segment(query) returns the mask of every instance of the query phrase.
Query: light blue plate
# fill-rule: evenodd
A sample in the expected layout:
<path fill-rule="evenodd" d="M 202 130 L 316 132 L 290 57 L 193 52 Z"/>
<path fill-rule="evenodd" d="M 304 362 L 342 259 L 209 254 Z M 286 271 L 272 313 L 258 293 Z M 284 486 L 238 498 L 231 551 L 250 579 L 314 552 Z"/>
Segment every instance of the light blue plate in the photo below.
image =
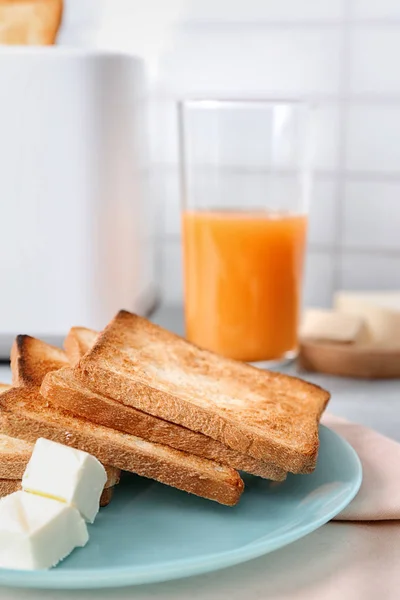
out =
<path fill-rule="evenodd" d="M 128 475 L 118 487 L 111 505 L 101 511 L 94 525 L 90 527 L 90 541 L 85 548 L 76 550 L 58 567 L 49 571 L 22 571 L 0 570 L 0 584 L 8 586 L 63 589 L 113 587 L 162 581 L 213 571 L 249 560 L 282 547 L 306 535 L 324 524 L 340 512 L 355 496 L 361 484 L 362 472 L 360 461 L 351 446 L 331 430 L 321 426 L 320 431 L 321 446 L 317 468 L 312 475 L 292 476 L 280 484 L 245 475 L 246 489 L 238 506 L 232 508 L 219 505 L 133 475 Z"/>

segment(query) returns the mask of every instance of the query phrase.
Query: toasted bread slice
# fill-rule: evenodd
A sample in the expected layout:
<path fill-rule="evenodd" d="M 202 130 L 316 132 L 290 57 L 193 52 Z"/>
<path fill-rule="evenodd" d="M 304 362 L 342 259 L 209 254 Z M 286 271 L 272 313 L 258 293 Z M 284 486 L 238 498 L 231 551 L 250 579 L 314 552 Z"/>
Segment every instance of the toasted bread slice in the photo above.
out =
<path fill-rule="evenodd" d="M 21 489 L 21 480 L 15 479 L 0 479 L 0 498 L 4 497 L 17 491 Z"/>
<path fill-rule="evenodd" d="M 92 348 L 98 336 L 98 332 L 84 327 L 72 327 L 69 332 L 64 341 L 64 348 L 70 364 L 73 366 L 77 364 L 82 356 Z"/>
<path fill-rule="evenodd" d="M 63 350 L 54 346 L 51 346 L 42 341 L 27 335 L 18 335 L 13 344 L 11 351 L 11 363 L 12 379 L 13 385 L 19 386 L 22 385 L 40 387 L 43 379 L 47 373 L 58 369 L 69 364 L 68 358 Z"/>
<path fill-rule="evenodd" d="M 147 414 L 90 391 L 77 380 L 70 369 L 60 369 L 59 371 L 48 374 L 42 384 L 41 393 L 56 405 L 73 413 L 105 426 L 110 426 L 124 432 L 133 434 L 158 443 L 164 443 L 174 448 L 195 454 L 258 476 L 277 481 L 283 481 L 286 477 L 286 472 L 273 464 L 264 462 L 245 454 L 234 451 L 223 444 L 204 435 Z M 93 346 L 100 332 L 84 327 L 72 327 L 64 341 L 64 345 L 70 364 L 75 365 Z"/>
<path fill-rule="evenodd" d="M 8 436 L 0 432 L 0 480 L 6 481 L 13 480 L 21 480 L 31 456 L 33 449 L 33 444 L 18 438 Z M 107 480 L 105 485 L 105 489 L 111 488 L 119 483 L 120 477 L 120 470 L 109 466 L 105 465 Z M 0 383 L 0 394 L 12 388 L 9 384 Z"/>
<path fill-rule="evenodd" d="M 14 342 L 11 351 L 11 367 L 13 384 L 17 386 L 22 386 L 31 387 L 39 389 L 44 377 L 48 372 L 59 369 L 69 364 L 68 359 L 64 351 L 59 348 L 50 345 L 42 341 L 27 335 L 19 335 Z M 120 477 L 120 470 L 112 466 L 104 465 L 107 473 L 107 481 L 105 487 L 109 487 L 118 484 Z M 26 462 L 22 472 L 25 470 Z"/>
<path fill-rule="evenodd" d="M 21 480 L 31 456 L 33 449 L 33 443 L 26 442 L 22 439 L 11 437 L 2 433 L 0 435 L 0 479 L 5 480 Z M 107 480 L 104 488 L 112 487 L 118 484 L 120 479 L 120 470 L 105 464 L 105 468 L 107 475 Z"/>
<path fill-rule="evenodd" d="M 108 465 L 103 465 L 105 469 L 107 477 L 107 478 L 106 482 L 104 486 L 104 489 L 106 489 L 114 487 L 119 484 L 120 480 L 121 472 L 121 470 L 112 466 Z"/>
<path fill-rule="evenodd" d="M 51 45 L 55 43 L 56 37 L 61 23 L 63 8 L 63 4 L 62 0 L 0 0 L 0 44 L 23 45 Z"/>
<path fill-rule="evenodd" d="M 1 433 L 0 436 L 0 479 L 5 479 L 9 480 L 14 479 L 21 479 L 32 453 L 33 445 L 22 440 L 11 437 Z"/>
<path fill-rule="evenodd" d="M 258 459 L 272 462 L 283 469 L 294 473 L 310 472 L 315 468 L 319 444 L 318 425 L 320 417 L 329 399 L 329 393 L 318 387 L 294 377 L 261 370 L 198 348 L 179 337 L 129 312 L 121 311 L 103 331 L 90 351 L 83 356 L 75 369 L 75 374 L 88 387 L 96 392 L 153 415 L 207 435 L 240 452 L 248 454 Z"/>
<path fill-rule="evenodd" d="M 31 455 L 33 449 L 33 445 L 25 441 L 8 436 L 0 432 L 0 479 L 5 481 L 21 479 Z M 9 384 L 0 383 L 0 394 L 12 388 Z M 0 484 L 0 497 L 2 494 L 1 489 L 2 489 Z"/>
<path fill-rule="evenodd" d="M 243 490 L 243 482 L 237 472 L 230 468 L 162 445 L 146 441 L 141 438 L 94 424 L 60 409 L 55 409 L 34 387 L 22 386 L 11 389 L 0 396 L 0 427 L 6 434 L 33 442 L 39 437 L 44 437 L 88 452 L 98 458 L 103 463 L 150 478 L 179 489 L 228 505 L 233 505 L 237 503 Z"/>
<path fill-rule="evenodd" d="M 108 505 L 111 501 L 113 497 L 114 493 L 114 486 L 106 488 L 105 487 L 100 498 L 100 507 L 104 507 Z"/>
<path fill-rule="evenodd" d="M 264 478 L 280 481 L 286 479 L 286 472 L 273 464 L 267 463 L 231 449 L 219 442 L 202 434 L 163 420 L 90 391 L 75 377 L 71 369 L 64 368 L 46 375 L 41 386 L 41 394 L 54 404 L 74 414 L 104 426 L 111 427 L 123 432 L 133 434 L 153 442 L 165 444 L 179 450 L 197 455 Z"/>

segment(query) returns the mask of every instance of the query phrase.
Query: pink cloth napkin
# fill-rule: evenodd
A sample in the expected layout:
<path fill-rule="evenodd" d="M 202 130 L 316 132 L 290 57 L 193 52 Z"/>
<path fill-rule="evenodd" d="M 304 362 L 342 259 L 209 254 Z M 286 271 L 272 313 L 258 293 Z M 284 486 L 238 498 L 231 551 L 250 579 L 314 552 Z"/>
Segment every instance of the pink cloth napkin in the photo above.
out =
<path fill-rule="evenodd" d="M 400 518 L 400 444 L 370 429 L 344 420 L 326 413 L 321 422 L 335 431 L 348 441 L 356 451 L 362 463 L 363 471 L 363 479 L 360 490 L 356 497 L 344 511 L 337 516 L 335 520 L 370 521 L 395 520 Z"/>

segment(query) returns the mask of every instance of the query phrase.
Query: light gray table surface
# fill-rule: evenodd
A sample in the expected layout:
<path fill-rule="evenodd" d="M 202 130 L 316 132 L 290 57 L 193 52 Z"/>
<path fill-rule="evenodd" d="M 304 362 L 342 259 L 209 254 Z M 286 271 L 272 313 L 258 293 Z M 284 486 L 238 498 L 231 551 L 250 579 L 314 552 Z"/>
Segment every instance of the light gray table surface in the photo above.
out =
<path fill-rule="evenodd" d="M 70 592 L 0 589 L 0 600 L 66 600 L 70 598 L 77 600 L 89 600 L 110 598 L 117 600 L 127 599 L 144 600 L 157 599 L 180 600 L 238 600 L 245 597 L 249 600 L 264 600 L 263 582 L 271 565 L 278 564 L 283 552 L 295 562 L 297 553 L 302 552 L 301 541 L 291 545 L 291 550 L 284 549 L 268 555 L 241 565 L 212 574 L 171 582 L 118 590 L 100 590 L 81 592 Z M 329 407 L 330 412 L 356 422 L 367 425 L 400 442 L 400 380 L 373 381 L 355 380 L 318 375 L 302 374 L 303 377 L 320 385 L 331 392 L 332 398 Z M 183 319 L 182 310 L 178 308 L 166 307 L 157 311 L 154 316 L 154 321 L 178 333 L 183 333 Z M 10 372 L 8 366 L 0 366 L 0 381 L 10 382 Z M 298 374 L 293 365 L 283 370 L 290 374 Z"/>

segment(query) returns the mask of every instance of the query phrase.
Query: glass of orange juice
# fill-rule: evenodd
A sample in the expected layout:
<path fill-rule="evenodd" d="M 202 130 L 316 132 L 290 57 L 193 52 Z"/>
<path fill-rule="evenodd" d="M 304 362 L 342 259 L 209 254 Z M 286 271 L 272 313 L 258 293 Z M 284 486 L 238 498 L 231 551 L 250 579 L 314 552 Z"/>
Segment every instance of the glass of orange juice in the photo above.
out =
<path fill-rule="evenodd" d="M 312 179 L 311 126 L 311 109 L 303 102 L 285 101 L 190 100 L 179 103 L 179 119 L 182 201 L 182 228 L 184 275 L 184 298 L 186 337 L 198 346 L 238 360 L 269 365 L 286 361 L 296 355 L 298 330 L 307 229 L 307 216 Z"/>

